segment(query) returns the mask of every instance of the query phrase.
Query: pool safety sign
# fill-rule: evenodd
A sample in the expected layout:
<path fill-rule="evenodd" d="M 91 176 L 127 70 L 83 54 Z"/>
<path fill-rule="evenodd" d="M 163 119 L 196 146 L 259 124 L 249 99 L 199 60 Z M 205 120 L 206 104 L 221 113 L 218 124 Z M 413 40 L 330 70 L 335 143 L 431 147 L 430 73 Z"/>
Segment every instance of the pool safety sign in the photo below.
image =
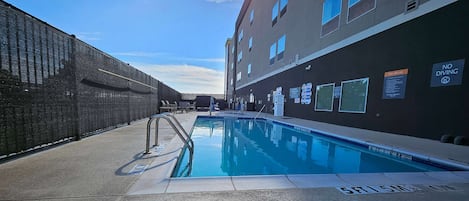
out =
<path fill-rule="evenodd" d="M 312 89 L 312 83 L 306 83 L 302 85 L 301 90 L 301 104 L 309 104 L 311 103 Z"/>
<path fill-rule="evenodd" d="M 434 64 L 432 70 L 431 83 L 431 87 L 439 87 L 446 86 L 461 85 L 463 76 L 464 65 L 465 61 L 464 59 L 458 59 L 460 60 L 456 60 L 438 63 Z"/>
<path fill-rule="evenodd" d="M 448 192 L 459 191 L 462 190 L 456 187 L 444 184 L 420 185 L 418 185 L 422 188 L 417 187 L 413 185 L 405 184 L 398 184 L 394 185 L 366 185 L 348 186 L 336 187 L 337 190 L 346 195 L 360 195 L 371 194 L 394 193 L 408 193 L 420 191 L 426 192 L 430 191 L 439 192 Z"/>
<path fill-rule="evenodd" d="M 404 193 L 420 191 L 421 189 L 418 188 L 412 185 L 408 185 L 404 184 L 405 185 L 371 185 L 357 186 L 337 187 L 336 189 L 338 190 L 344 194 L 349 195 L 359 195 L 367 194 L 388 193 Z"/>
<path fill-rule="evenodd" d="M 290 88 L 290 92 L 289 95 L 290 99 L 294 99 L 294 103 L 300 103 L 300 99 L 301 89 L 300 87 L 296 87 L 294 88 Z"/>
<path fill-rule="evenodd" d="M 408 69 L 399 69 L 401 70 L 397 70 L 385 72 L 384 76 L 383 91 L 382 98 L 385 99 L 404 99 L 405 97 L 406 86 L 408 71 Z"/>

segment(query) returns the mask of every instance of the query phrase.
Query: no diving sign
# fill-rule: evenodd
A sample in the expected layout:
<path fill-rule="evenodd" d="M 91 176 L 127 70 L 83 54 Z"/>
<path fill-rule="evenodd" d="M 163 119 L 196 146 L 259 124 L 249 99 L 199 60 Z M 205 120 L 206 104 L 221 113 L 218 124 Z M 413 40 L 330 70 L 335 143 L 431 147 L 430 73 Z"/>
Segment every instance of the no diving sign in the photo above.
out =
<path fill-rule="evenodd" d="M 431 83 L 431 87 L 449 86 L 456 85 L 460 85 L 462 82 L 465 59 L 461 59 L 460 60 L 456 60 L 439 63 L 433 65 L 432 72 Z"/>

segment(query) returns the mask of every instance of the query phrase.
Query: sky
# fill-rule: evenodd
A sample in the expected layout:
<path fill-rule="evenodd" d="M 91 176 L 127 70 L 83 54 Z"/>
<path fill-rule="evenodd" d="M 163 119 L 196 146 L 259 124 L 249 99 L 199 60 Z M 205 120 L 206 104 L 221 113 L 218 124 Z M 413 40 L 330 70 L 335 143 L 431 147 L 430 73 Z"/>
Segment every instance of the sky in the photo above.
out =
<path fill-rule="evenodd" d="M 244 0 L 7 0 L 5 1 L 28 13 L 69 34 L 73 34 L 85 42 L 129 64 L 159 80 L 182 93 L 215 93 L 222 94 L 224 90 L 224 69 L 225 45 L 227 38 L 232 37 L 236 19 Z"/>

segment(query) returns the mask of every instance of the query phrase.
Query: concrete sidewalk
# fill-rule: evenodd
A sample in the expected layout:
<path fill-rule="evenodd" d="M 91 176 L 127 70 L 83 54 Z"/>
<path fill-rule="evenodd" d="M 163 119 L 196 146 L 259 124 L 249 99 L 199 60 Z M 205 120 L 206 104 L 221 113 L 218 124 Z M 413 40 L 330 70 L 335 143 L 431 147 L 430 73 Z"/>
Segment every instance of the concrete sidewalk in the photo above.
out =
<path fill-rule="evenodd" d="M 249 185 L 257 187 L 244 190 L 237 188 L 236 182 L 243 180 L 230 178 L 227 181 L 235 186 L 232 190 L 224 191 L 222 186 L 213 180 L 202 180 L 199 184 L 190 179 L 174 180 L 166 178 L 174 165 L 182 143 L 166 122 L 160 120 L 160 143 L 164 149 L 152 148 L 152 154 L 143 156 L 147 120 L 133 122 L 130 126 L 119 128 L 91 137 L 1 164 L 0 165 L 0 200 L 111 200 L 182 200 L 186 201 L 193 200 L 382 200 L 408 200 L 425 201 L 456 200 L 467 201 L 469 197 L 469 172 L 465 172 L 421 175 L 359 175 L 331 175 L 341 184 L 347 184 L 348 186 L 386 184 L 374 179 L 384 177 L 389 180 L 403 178 L 405 180 L 393 180 L 400 181 L 418 179 L 430 182 L 426 184 L 414 182 L 412 192 L 379 193 L 356 195 L 348 195 L 341 192 L 333 185 L 326 187 L 303 187 L 298 184 L 312 182 L 327 183 L 331 180 L 318 181 L 315 177 L 286 177 L 290 187 L 284 188 L 274 180 L 263 182 L 248 179 Z M 303 127 L 315 126 L 328 132 L 342 132 L 346 135 L 375 143 L 389 145 L 444 160 L 448 159 L 463 164 L 467 164 L 469 148 L 461 146 L 444 144 L 434 141 L 415 138 L 409 143 L 407 137 L 369 131 L 355 130 L 331 125 L 291 118 L 278 118 L 279 121 L 287 121 Z M 175 115 L 189 132 L 197 115 L 205 115 L 209 114 L 193 112 Z M 171 193 L 178 189 L 195 186 L 202 192 Z M 256 113 L 243 113 L 244 116 L 250 116 Z M 211 190 L 203 185 L 214 186 Z M 269 118 L 275 118 L 270 115 L 263 115 Z M 441 178 L 428 179 L 432 176 Z"/>
<path fill-rule="evenodd" d="M 133 123 L 129 126 L 119 128 L 75 142 L 70 143 L 4 163 L 0 165 L 0 200 L 104 200 L 115 200 L 124 195 L 140 175 L 139 168 L 149 165 L 155 159 L 155 155 L 143 155 L 145 147 L 145 138 L 147 118 Z M 166 144 L 174 138 L 175 134 L 165 121 L 160 121 L 160 144 Z M 177 117 L 187 129 L 191 127 L 196 117 L 196 113 L 177 114 Z M 154 143 L 153 136 L 151 142 Z"/>

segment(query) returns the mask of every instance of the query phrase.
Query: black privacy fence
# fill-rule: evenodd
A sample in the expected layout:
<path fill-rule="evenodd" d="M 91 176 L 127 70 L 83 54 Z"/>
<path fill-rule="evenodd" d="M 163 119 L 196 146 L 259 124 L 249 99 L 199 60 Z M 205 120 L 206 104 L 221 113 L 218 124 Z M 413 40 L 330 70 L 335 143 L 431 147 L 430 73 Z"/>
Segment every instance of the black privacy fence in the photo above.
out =
<path fill-rule="evenodd" d="M 101 131 L 147 117 L 158 112 L 160 99 L 176 101 L 180 99 L 180 93 L 146 74 L 77 39 L 74 35 L 69 35 L 26 13 L 0 0 L 0 159 L 10 155 L 35 149 L 67 140 L 76 140 Z"/>

